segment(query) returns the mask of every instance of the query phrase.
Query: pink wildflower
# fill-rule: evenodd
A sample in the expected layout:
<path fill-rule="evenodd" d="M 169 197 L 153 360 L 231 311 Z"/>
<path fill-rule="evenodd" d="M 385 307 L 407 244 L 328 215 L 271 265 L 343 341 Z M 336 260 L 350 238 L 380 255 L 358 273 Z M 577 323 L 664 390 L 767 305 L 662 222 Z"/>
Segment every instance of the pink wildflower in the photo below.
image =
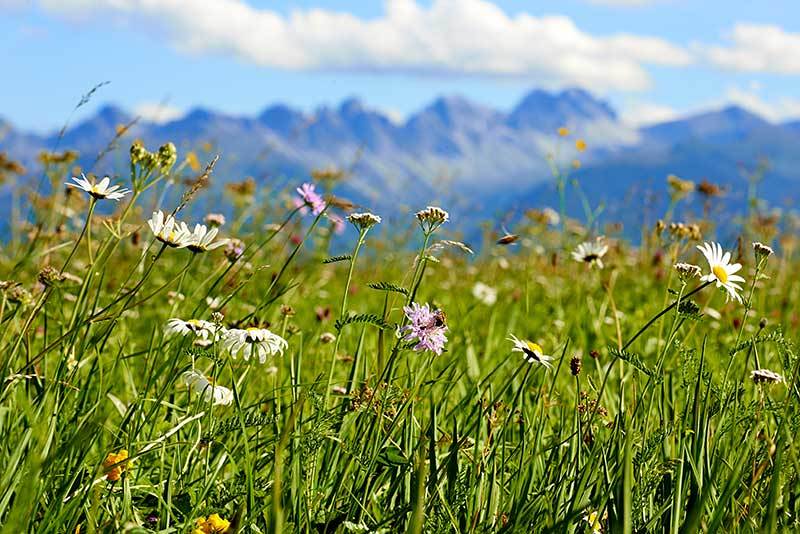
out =
<path fill-rule="evenodd" d="M 421 306 L 415 302 L 410 305 L 404 307 L 405 314 L 410 323 L 400 330 L 400 334 L 405 334 L 402 339 L 406 341 L 418 341 L 413 350 L 419 351 L 430 350 L 438 355 L 442 353 L 447 339 L 445 334 L 448 330 L 445 315 L 441 310 L 432 310 L 428 304 Z"/>
<path fill-rule="evenodd" d="M 315 191 L 315 184 L 305 183 L 298 188 L 296 190 L 299 195 L 303 205 L 311 207 L 313 215 L 318 215 L 324 211 L 326 204 L 322 197 Z"/>

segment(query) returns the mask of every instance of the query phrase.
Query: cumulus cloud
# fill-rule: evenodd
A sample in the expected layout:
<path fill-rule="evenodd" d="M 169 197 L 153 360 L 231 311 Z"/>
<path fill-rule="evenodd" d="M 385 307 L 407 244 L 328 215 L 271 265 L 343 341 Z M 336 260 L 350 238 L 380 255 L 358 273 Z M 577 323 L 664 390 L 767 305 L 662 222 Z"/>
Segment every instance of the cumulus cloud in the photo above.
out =
<path fill-rule="evenodd" d="M 125 20 L 143 20 L 156 24 L 178 50 L 193 54 L 224 53 L 261 66 L 295 70 L 398 72 L 427 75 L 452 74 L 503 77 L 522 77 L 542 83 L 583 85 L 597 89 L 639 90 L 648 88 L 650 81 L 645 64 L 680 66 L 691 63 L 692 57 L 686 50 L 660 38 L 631 34 L 596 36 L 581 30 L 570 18 L 563 16 L 532 16 L 525 13 L 510 16 L 488 0 L 435 0 L 427 7 L 414 0 L 386 0 L 385 13 L 378 18 L 362 19 L 348 13 L 319 9 L 294 10 L 286 17 L 273 10 L 257 8 L 239 0 L 38 0 L 47 11 L 64 17 L 90 18 L 104 12 Z"/>
<path fill-rule="evenodd" d="M 658 2 L 658 0 L 586 0 L 591 4 L 607 6 L 614 7 L 640 7 L 654 4 Z"/>
<path fill-rule="evenodd" d="M 676 109 L 669 106 L 650 102 L 633 102 L 622 109 L 621 116 L 622 120 L 630 126 L 639 127 L 651 125 L 676 119 L 679 115 Z"/>
<path fill-rule="evenodd" d="M 729 45 L 697 46 L 711 63 L 725 69 L 738 71 L 786 74 L 800 74 L 800 34 L 787 32 L 777 25 L 764 25 L 748 23 L 741 23 L 734 26 L 728 37 Z"/>
<path fill-rule="evenodd" d="M 183 110 L 175 106 L 168 105 L 163 103 L 148 102 L 144 102 L 134 107 L 134 113 L 142 118 L 143 120 L 160 124 L 165 123 L 180 118 L 185 114 Z"/>
<path fill-rule="evenodd" d="M 782 122 L 800 118 L 800 99 L 785 97 L 768 100 L 764 98 L 754 89 L 748 90 L 737 87 L 730 87 L 726 92 L 725 98 L 728 103 L 736 104 L 749 110 L 773 122 Z"/>

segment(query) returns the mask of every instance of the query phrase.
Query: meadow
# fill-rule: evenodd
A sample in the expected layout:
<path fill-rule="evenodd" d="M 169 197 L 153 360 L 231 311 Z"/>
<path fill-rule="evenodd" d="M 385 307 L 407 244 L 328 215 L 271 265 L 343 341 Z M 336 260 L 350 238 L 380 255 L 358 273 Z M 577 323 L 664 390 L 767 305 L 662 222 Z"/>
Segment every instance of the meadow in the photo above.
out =
<path fill-rule="evenodd" d="M 7 532 L 179 532 L 428 533 L 782 532 L 800 529 L 800 451 L 793 445 L 800 423 L 797 341 L 799 294 L 796 243 L 800 221 L 790 215 L 769 218 L 757 206 L 740 217 L 738 240 L 716 234 L 721 221 L 701 217 L 672 220 L 685 198 L 708 193 L 692 182 L 671 176 L 671 208 L 634 243 L 603 227 L 590 208 L 582 221 L 555 210 L 532 207 L 509 233 L 490 222 L 481 243 L 463 244 L 445 207 L 418 205 L 399 215 L 374 214 L 330 193 L 346 175 L 329 169 L 315 173 L 283 191 L 246 181 L 230 184 L 216 201 L 230 210 L 199 215 L 192 205 L 215 179 L 213 159 L 201 166 L 195 153 L 179 154 L 172 144 L 149 148 L 137 142 L 130 145 L 130 176 L 82 178 L 70 151 L 41 155 L 50 194 L 30 193 L 12 214 L 12 232 L 0 250 L 0 378 L 0 525 Z M 556 185 L 562 196 L 578 193 L 555 166 Z M 22 171 L 5 159 L 6 172 Z"/>

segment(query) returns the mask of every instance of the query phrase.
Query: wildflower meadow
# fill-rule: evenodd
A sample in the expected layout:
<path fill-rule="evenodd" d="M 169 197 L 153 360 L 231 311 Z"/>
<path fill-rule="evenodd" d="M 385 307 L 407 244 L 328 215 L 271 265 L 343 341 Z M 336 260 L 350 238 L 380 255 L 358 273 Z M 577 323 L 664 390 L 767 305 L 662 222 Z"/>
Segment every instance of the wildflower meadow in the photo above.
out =
<path fill-rule="evenodd" d="M 508 228 L 489 223 L 478 238 L 465 238 L 455 213 L 433 199 L 389 213 L 374 212 L 335 194 L 347 173 L 317 172 L 282 188 L 231 179 L 223 194 L 210 194 L 217 159 L 134 142 L 121 152 L 128 173 L 106 178 L 76 168 L 69 151 L 43 154 L 43 188 L 18 193 L 10 230 L 0 249 L 0 523 L 4 532 L 321 533 L 607 533 L 786 532 L 800 530 L 800 450 L 793 441 L 800 427 L 797 338 L 800 302 L 796 218 L 767 219 L 756 208 L 725 221 L 681 209 L 689 196 L 705 194 L 699 184 L 672 176 L 670 208 L 630 235 L 606 223 L 570 177 L 586 144 L 563 128 L 553 135 L 575 150 L 551 161 L 560 207 L 532 206 Z M 581 218 L 566 209 L 573 194 L 586 206 Z"/>

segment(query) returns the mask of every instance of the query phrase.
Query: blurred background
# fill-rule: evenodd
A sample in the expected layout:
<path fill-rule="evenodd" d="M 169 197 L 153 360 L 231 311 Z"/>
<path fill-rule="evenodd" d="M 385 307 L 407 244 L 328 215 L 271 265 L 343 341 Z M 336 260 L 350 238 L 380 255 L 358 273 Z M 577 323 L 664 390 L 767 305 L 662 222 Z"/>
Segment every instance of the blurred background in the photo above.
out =
<path fill-rule="evenodd" d="M 198 172 L 216 153 L 221 156 L 211 187 L 222 192 L 226 184 L 250 178 L 257 187 L 276 189 L 306 180 L 312 171 L 329 170 L 346 174 L 334 191 L 388 217 L 433 202 L 448 206 L 467 234 L 487 217 L 509 226 L 528 209 L 558 204 L 552 166 L 568 170 L 570 183 L 584 194 L 568 196 L 567 212 L 579 216 L 584 198 L 603 221 L 634 235 L 670 202 L 669 174 L 698 185 L 681 216 L 709 215 L 727 224 L 758 200 L 763 213 L 792 211 L 800 186 L 800 4 L 794 1 L 742 2 L 671 0 L 575 0 L 557 1 L 473 0 L 314 0 L 292 1 L 220 0 L 0 0 L 0 46 L 3 77 L 0 104 L 0 153 L 24 166 L 24 173 L 5 173 L 0 208 L 7 213 L 13 185 L 36 187 L 41 173 L 41 151 L 77 150 L 76 170 L 125 177 L 128 146 L 137 138 L 154 147 L 168 140 L 196 155 Z M 206 195 L 200 207 L 212 209 L 215 195 Z"/>

